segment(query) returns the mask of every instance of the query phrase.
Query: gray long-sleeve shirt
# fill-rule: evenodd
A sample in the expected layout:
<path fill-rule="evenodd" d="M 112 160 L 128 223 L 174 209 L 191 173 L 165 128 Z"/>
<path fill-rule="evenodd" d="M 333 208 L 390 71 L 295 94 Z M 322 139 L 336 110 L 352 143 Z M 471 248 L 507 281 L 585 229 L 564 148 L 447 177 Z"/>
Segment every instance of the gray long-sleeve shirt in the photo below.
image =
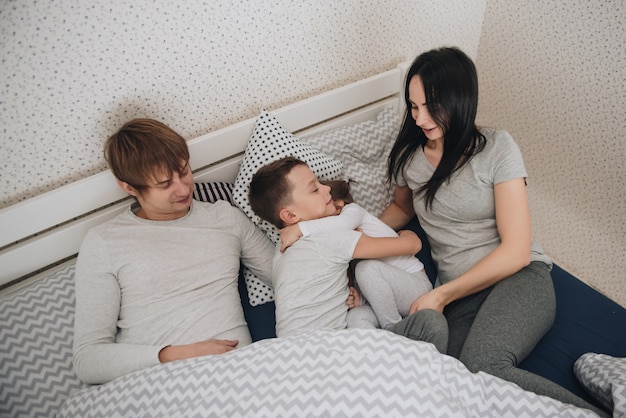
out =
<path fill-rule="evenodd" d="M 239 347 L 249 344 L 251 339 L 244 317 L 238 290 L 238 273 L 242 262 L 262 280 L 271 285 L 271 272 L 274 247 L 264 234 L 238 209 L 225 202 L 210 203 L 194 202 L 186 216 L 172 221 L 151 221 L 137 217 L 131 209 L 89 231 L 81 246 L 76 269 L 76 303 L 74 349 L 74 369 L 79 378 L 89 383 L 102 383 L 129 372 L 158 364 L 158 352 L 167 345 L 187 344 L 213 338 L 239 340 Z"/>

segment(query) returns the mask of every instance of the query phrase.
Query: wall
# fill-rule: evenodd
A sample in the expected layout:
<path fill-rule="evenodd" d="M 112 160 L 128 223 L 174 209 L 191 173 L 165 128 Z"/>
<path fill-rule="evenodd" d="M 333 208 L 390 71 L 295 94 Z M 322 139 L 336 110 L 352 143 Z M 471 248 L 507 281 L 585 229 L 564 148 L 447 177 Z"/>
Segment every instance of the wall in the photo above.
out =
<path fill-rule="evenodd" d="M 626 307 L 626 162 L 626 6 L 624 1 L 580 0 L 565 2 L 531 0 L 520 2 L 488 0 L 477 61 L 481 88 L 479 123 L 503 128 L 511 132 L 522 150 L 529 175 L 529 196 L 534 234 L 557 263 Z"/>
<path fill-rule="evenodd" d="M 164 120 L 188 139 L 254 116 L 264 107 L 270 110 L 390 68 L 432 47 L 456 44 L 477 60 L 481 85 L 480 123 L 509 129 L 521 146 L 529 173 L 529 193 L 535 235 L 558 263 L 626 306 L 626 219 L 625 172 L 623 165 L 626 155 L 626 109 L 624 1 L 576 0 L 561 2 L 483 0 L 411 1 L 390 0 L 377 2 L 359 0 L 302 2 L 286 0 L 216 0 L 161 3 L 147 0 L 13 0 L 0 5 L 0 74 L 4 75 L 0 91 L 0 208 L 103 170 L 102 141 L 126 120 L 145 116 Z"/>
<path fill-rule="evenodd" d="M 224 0 L 172 2 L 155 2 L 151 0 L 23 0 L 2 2 L 0 13 L 0 73 L 4 74 L 0 92 L 0 156 L 0 208 L 103 170 L 106 166 L 100 150 L 105 139 L 126 121 L 136 117 L 151 117 L 164 121 L 189 139 L 257 115 L 262 108 L 276 108 L 391 68 L 423 51 L 443 44 L 455 44 L 476 56 L 486 0 L 453 0 L 434 4 L 426 0 L 406 1 L 328 0 L 302 2 L 293 0 Z"/>

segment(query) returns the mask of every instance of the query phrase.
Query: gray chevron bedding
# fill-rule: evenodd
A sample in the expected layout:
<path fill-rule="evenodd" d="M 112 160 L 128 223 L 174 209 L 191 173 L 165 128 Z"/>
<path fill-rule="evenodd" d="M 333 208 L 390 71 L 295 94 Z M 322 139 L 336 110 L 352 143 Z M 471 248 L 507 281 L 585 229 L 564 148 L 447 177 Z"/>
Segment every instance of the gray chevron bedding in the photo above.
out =
<path fill-rule="evenodd" d="M 114 417 L 118 416 L 171 417 L 193 416 L 238 417 L 324 416 L 361 417 L 587 417 L 595 414 L 523 390 L 513 384 L 483 373 L 471 374 L 456 359 L 438 354 L 432 345 L 409 340 L 381 330 L 351 330 L 335 331 L 322 330 L 287 338 L 264 340 L 247 347 L 222 355 L 186 360 L 158 366 L 124 376 L 106 384 L 81 391 L 64 404 L 58 417 Z"/>
<path fill-rule="evenodd" d="M 7 295 L 0 296 L 0 417 L 51 417 L 68 397 L 86 387 L 74 374 L 71 367 L 74 309 L 74 264 L 35 283 Z"/>

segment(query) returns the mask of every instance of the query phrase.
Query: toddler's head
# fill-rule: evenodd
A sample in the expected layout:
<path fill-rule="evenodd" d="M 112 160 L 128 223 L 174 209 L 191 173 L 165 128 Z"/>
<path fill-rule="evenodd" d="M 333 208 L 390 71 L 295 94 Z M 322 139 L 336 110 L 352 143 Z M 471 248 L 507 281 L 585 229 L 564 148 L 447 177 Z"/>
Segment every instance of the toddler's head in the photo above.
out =
<path fill-rule="evenodd" d="M 342 210 L 345 205 L 355 202 L 350 192 L 350 179 L 342 179 L 340 180 L 336 180 L 320 181 L 320 183 L 329 186 L 331 195 L 338 213 Z"/>

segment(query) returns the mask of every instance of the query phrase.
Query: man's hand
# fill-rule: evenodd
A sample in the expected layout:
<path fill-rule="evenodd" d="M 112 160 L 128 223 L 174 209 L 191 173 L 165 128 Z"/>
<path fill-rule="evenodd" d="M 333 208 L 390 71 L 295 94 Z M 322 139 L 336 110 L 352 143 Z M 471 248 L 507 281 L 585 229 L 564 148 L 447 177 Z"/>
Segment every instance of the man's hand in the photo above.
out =
<path fill-rule="evenodd" d="M 189 358 L 207 355 L 222 354 L 232 350 L 236 348 L 238 344 L 238 340 L 225 340 L 211 339 L 205 341 L 184 345 L 168 346 L 162 349 L 159 353 L 159 361 L 162 363 Z"/>

